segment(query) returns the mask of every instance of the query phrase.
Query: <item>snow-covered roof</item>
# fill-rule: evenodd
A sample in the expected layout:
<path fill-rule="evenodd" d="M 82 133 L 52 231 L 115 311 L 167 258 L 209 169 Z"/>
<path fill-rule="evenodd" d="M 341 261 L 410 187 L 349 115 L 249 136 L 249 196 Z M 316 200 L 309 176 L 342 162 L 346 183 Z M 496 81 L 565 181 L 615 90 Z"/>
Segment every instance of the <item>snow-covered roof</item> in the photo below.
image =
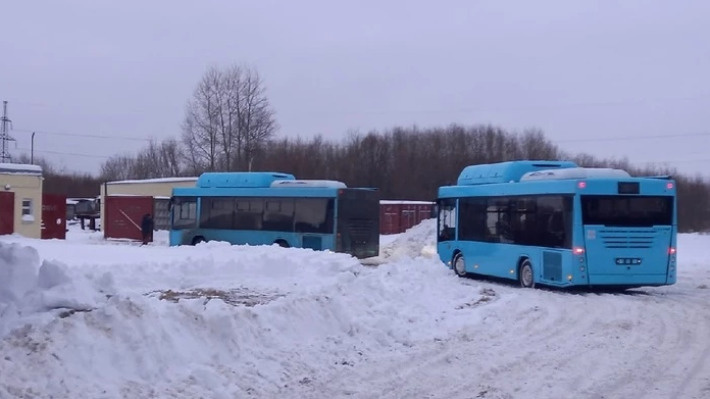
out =
<path fill-rule="evenodd" d="M 343 182 L 331 180 L 312 180 L 306 179 L 304 180 L 276 180 L 271 183 L 269 187 L 281 187 L 300 188 L 304 187 L 315 188 L 348 188 Z"/>
<path fill-rule="evenodd" d="M 433 205 L 434 203 L 435 202 L 427 201 L 403 200 L 380 200 L 380 204 L 384 205 L 397 204 L 418 205 Z"/>
<path fill-rule="evenodd" d="M 69 197 L 68 196 L 67 201 L 71 200 L 72 201 L 78 202 L 85 201 L 94 201 L 98 198 L 94 197 Z"/>
<path fill-rule="evenodd" d="M 108 197 L 152 197 L 152 195 L 146 194 L 136 194 L 130 193 L 132 194 L 119 193 L 115 193 L 117 194 L 108 194 Z"/>
<path fill-rule="evenodd" d="M 574 162 L 568 161 L 519 160 L 485 164 L 469 165 L 462 170 L 457 180 L 457 185 L 469 185 L 496 184 L 514 182 L 520 181 L 522 176 L 527 173 L 536 171 L 572 168 L 578 167 Z"/>
<path fill-rule="evenodd" d="M 42 170 L 41 166 L 37 165 L 28 164 L 8 163 L 0 163 L 0 173 L 11 174 L 19 174 L 38 175 L 42 175 Z"/>
<path fill-rule="evenodd" d="M 631 177 L 629 173 L 621 169 L 605 168 L 589 168 L 577 167 L 575 168 L 551 169 L 529 172 L 523 175 L 520 180 L 522 181 L 543 180 L 576 179 L 613 178 L 627 178 Z"/>
<path fill-rule="evenodd" d="M 169 177 L 167 178 L 140 179 L 138 180 L 126 180 L 106 182 L 106 184 L 110 185 L 115 184 L 135 184 L 158 183 L 163 183 L 186 182 L 193 182 L 197 181 L 197 177 Z"/>

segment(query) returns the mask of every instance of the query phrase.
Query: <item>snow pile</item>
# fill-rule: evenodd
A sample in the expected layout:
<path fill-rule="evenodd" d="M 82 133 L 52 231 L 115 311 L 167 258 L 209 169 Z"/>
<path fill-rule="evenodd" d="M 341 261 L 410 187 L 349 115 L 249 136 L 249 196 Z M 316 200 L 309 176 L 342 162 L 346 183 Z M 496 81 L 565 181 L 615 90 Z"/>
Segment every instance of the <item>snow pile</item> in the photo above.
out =
<path fill-rule="evenodd" d="M 670 287 L 646 288 L 622 294 L 593 294 L 519 289 L 516 284 L 457 278 L 433 253 L 435 224 L 429 220 L 402 234 L 381 239 L 388 261 L 376 267 L 363 266 L 359 260 L 344 254 L 274 246 L 234 246 L 218 242 L 173 248 L 157 242 L 145 247 L 129 242 L 95 240 L 95 234 L 78 234 L 67 240 L 40 241 L 14 236 L 1 236 L 0 299 L 0 397 L 177 398 L 291 397 L 306 398 L 343 397 L 363 398 L 436 397 L 442 398 L 643 397 L 705 397 L 710 387 L 710 365 L 706 362 L 710 322 L 705 311 L 710 304 L 706 236 L 679 236 L 679 284 Z M 474 365 L 476 372 L 460 374 Z"/>
<path fill-rule="evenodd" d="M 393 262 L 374 268 L 361 265 L 357 259 L 344 254 L 274 246 L 233 246 L 214 241 L 193 247 L 138 246 L 108 242 L 101 246 L 89 238 L 85 244 L 34 241 L 45 258 L 42 267 L 67 262 L 72 273 L 85 277 L 87 285 L 95 287 L 109 269 L 116 288 L 110 298 L 99 299 L 77 295 L 92 292 L 87 286 L 81 289 L 62 267 L 47 267 L 51 288 L 40 285 L 39 257 L 35 249 L 5 243 L 3 252 L 18 258 L 12 271 L 35 268 L 23 278 L 25 285 L 14 301 L 27 304 L 32 295 L 74 291 L 74 295 L 60 296 L 66 301 L 73 299 L 76 303 L 62 303 L 58 295 L 40 308 L 48 311 L 59 304 L 87 310 L 66 314 L 45 312 L 46 318 L 12 323 L 0 344 L 5 359 L 0 359 L 0 397 L 16 396 L 17 392 L 52 392 L 62 398 L 82 394 L 91 397 L 265 397 L 292 392 L 294 384 L 308 384 L 338 369 L 349 369 L 396 348 L 410 348 L 422 340 L 439 340 L 476 320 L 472 305 L 496 294 L 457 284 L 442 293 L 441 287 L 450 285 L 458 279 L 437 260 L 420 257 L 422 245 L 412 245 L 409 259 L 400 251 L 405 261 Z M 43 378 L 33 378 L 35 370 L 41 370 Z"/>
<path fill-rule="evenodd" d="M 437 256 L 436 247 L 436 219 L 426 219 L 401 234 L 397 235 L 397 237 L 381 246 L 380 251 L 380 257 L 385 261 L 389 262 L 406 258 L 414 258 L 421 256 L 431 258 Z"/>
<path fill-rule="evenodd" d="M 81 277 L 70 277 L 66 270 L 66 266 L 58 262 L 46 260 L 40 263 L 39 255 L 36 249 L 12 243 L 8 244 L 0 241 L 0 338 L 28 318 L 39 313 L 55 310 L 70 311 L 86 311 L 95 307 L 97 303 L 105 299 L 105 292 L 110 289 L 110 274 L 105 277 L 101 288 L 97 288 L 86 279 Z"/>

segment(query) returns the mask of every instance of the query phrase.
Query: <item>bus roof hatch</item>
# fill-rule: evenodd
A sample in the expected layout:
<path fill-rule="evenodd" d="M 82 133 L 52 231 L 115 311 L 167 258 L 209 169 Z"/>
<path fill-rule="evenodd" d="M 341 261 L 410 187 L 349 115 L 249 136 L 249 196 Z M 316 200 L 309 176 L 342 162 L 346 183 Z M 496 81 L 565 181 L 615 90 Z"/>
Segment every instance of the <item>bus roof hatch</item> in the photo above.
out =
<path fill-rule="evenodd" d="M 458 178 L 458 185 L 474 185 L 519 182 L 522 176 L 529 172 L 541 170 L 572 168 L 578 167 L 574 162 L 568 161 L 537 161 L 525 160 L 523 161 L 512 161 L 488 164 L 471 165 L 464 168 Z"/>

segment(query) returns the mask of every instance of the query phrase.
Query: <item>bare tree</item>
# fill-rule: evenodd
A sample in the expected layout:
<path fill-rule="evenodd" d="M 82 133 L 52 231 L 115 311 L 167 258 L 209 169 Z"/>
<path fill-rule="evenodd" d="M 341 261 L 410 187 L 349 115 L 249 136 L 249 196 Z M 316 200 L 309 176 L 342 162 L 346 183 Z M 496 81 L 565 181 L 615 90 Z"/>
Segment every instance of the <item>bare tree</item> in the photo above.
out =
<path fill-rule="evenodd" d="M 222 79 L 222 73 L 215 68 L 210 68 L 204 75 L 187 106 L 185 120 L 183 126 L 183 141 L 188 153 L 188 160 L 199 169 L 216 170 L 218 158 L 219 134 L 218 128 L 220 103 L 219 84 Z"/>
<path fill-rule="evenodd" d="M 135 178 L 132 174 L 133 172 L 133 165 L 136 159 L 128 155 L 117 155 L 111 157 L 101 165 L 100 179 L 104 181 L 114 181 Z"/>
<path fill-rule="evenodd" d="M 178 141 L 172 138 L 169 138 L 159 143 L 152 139 L 147 146 L 138 152 L 136 156 L 124 155 L 120 155 L 112 157 L 102 164 L 100 177 L 106 181 L 155 178 L 179 176 L 184 174 L 181 162 L 183 158 L 182 152 Z"/>
<path fill-rule="evenodd" d="M 554 145 L 545 138 L 543 132 L 538 129 L 530 129 L 523 132 L 519 139 L 521 150 L 521 158 L 531 160 L 550 160 L 559 159 L 560 155 L 556 145 Z"/>
<path fill-rule="evenodd" d="M 147 147 L 140 151 L 134 161 L 132 168 L 132 175 L 136 178 L 158 178 L 178 176 L 181 174 L 180 159 L 180 151 L 178 142 L 174 139 L 168 139 L 160 143 L 151 140 Z"/>
<path fill-rule="evenodd" d="M 41 167 L 44 175 L 57 175 L 62 173 L 66 173 L 65 168 L 59 168 L 46 159 L 42 157 L 34 156 L 33 163 Z M 19 164 L 31 164 L 31 157 L 24 153 L 19 155 L 16 161 Z"/>
<path fill-rule="evenodd" d="M 179 142 L 173 138 L 169 138 L 160 143 L 158 150 L 159 164 L 164 177 L 180 176 L 184 173 L 182 166 L 181 159 L 183 159 L 183 153 Z"/>
<path fill-rule="evenodd" d="M 277 129 L 277 124 L 274 117 L 274 112 L 265 94 L 265 87 L 258 73 L 252 69 L 248 69 L 244 71 L 239 92 L 241 93 L 241 100 L 239 104 L 239 142 L 243 144 L 241 155 L 242 155 L 247 170 L 252 171 L 253 163 L 256 154 L 263 146 L 274 134 Z"/>
<path fill-rule="evenodd" d="M 273 135 L 277 126 L 272 108 L 266 96 L 263 82 L 255 70 L 238 65 L 225 69 L 210 68 L 203 77 L 188 103 L 183 128 L 183 143 L 186 149 L 185 157 L 193 170 L 228 170 L 251 169 L 256 154 Z"/>

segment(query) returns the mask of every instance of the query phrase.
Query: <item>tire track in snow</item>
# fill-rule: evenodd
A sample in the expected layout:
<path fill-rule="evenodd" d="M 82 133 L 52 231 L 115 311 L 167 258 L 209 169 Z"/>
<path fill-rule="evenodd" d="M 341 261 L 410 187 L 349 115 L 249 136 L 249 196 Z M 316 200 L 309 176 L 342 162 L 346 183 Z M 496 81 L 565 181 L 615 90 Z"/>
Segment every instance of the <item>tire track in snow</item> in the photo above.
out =
<path fill-rule="evenodd" d="M 415 342 L 411 348 L 393 350 L 391 354 L 370 354 L 362 362 L 347 369 L 316 377 L 313 384 L 304 390 L 302 397 L 405 398 L 486 398 L 490 399 L 560 397 L 598 398 L 631 397 L 666 397 L 705 398 L 710 392 L 710 339 L 710 316 L 706 315 L 710 304 L 709 292 L 692 286 L 674 286 L 626 294 L 574 294 L 536 290 L 529 291 L 503 285 L 480 283 L 497 292 L 499 299 L 475 308 L 472 320 L 479 320 L 438 341 Z"/>

